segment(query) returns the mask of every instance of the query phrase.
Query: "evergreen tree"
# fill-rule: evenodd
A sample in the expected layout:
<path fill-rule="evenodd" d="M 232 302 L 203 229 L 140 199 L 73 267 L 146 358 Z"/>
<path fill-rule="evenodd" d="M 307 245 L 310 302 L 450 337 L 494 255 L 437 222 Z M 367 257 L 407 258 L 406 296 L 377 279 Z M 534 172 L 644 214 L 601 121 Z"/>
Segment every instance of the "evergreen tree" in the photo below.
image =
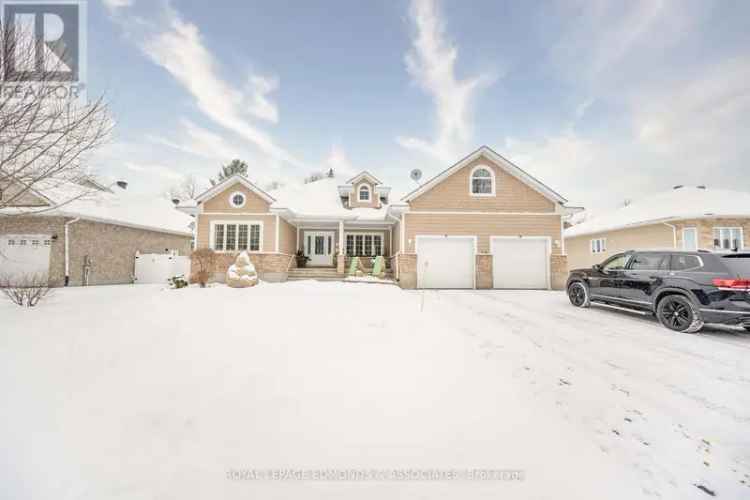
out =
<path fill-rule="evenodd" d="M 238 159 L 234 159 L 228 164 L 222 166 L 217 178 L 218 179 L 210 179 L 213 186 L 236 174 L 239 174 L 243 176 L 247 177 L 248 165 L 243 161 Z"/>

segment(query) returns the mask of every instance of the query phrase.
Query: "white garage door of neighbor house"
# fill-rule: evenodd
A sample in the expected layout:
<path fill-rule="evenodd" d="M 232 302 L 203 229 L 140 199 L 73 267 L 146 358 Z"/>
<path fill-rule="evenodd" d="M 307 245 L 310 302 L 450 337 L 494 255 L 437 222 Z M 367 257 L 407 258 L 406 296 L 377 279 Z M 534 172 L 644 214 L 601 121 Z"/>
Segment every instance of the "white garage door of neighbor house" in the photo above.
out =
<path fill-rule="evenodd" d="M 450 237 L 416 236 L 417 250 L 417 288 L 474 288 L 475 248 L 475 237 Z"/>
<path fill-rule="evenodd" d="M 49 270 L 51 239 L 50 235 L 36 234 L 6 234 L 0 236 L 0 275 L 16 276 L 31 275 L 47 275 Z"/>
<path fill-rule="evenodd" d="M 502 238 L 492 237 L 491 242 L 491 252 L 493 256 L 493 288 L 524 289 L 549 289 L 549 247 L 550 243 L 547 238 Z"/>

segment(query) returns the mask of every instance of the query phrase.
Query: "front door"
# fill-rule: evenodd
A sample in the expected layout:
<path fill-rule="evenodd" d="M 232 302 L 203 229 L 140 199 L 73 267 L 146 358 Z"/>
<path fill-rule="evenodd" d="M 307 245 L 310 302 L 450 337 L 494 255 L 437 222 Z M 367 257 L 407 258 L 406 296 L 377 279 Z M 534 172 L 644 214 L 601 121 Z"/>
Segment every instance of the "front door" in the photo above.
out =
<path fill-rule="evenodd" d="M 305 231 L 305 255 L 309 258 L 308 265 L 313 266 L 333 266 L 334 242 L 335 233 L 332 231 Z"/>

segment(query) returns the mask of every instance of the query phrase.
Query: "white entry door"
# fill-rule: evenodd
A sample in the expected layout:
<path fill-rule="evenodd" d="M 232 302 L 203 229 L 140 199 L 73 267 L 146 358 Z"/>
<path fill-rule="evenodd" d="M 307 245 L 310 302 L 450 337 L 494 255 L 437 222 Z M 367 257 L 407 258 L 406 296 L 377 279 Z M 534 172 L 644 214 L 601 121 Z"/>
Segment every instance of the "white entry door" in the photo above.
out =
<path fill-rule="evenodd" d="M 305 231 L 305 255 L 310 258 L 307 265 L 314 266 L 333 266 L 334 240 L 335 233 L 332 231 L 316 231 L 318 232 Z"/>
<path fill-rule="evenodd" d="M 494 237 L 491 240 L 491 251 L 493 258 L 493 288 L 522 289 L 546 289 L 550 288 L 549 279 L 549 262 L 550 240 L 546 238 L 525 237 L 521 238 L 515 237 L 510 238 Z"/>
<path fill-rule="evenodd" d="M 475 250 L 475 240 L 473 236 L 468 237 L 416 236 L 417 268 L 417 288 L 426 288 L 469 289 L 474 288 Z"/>

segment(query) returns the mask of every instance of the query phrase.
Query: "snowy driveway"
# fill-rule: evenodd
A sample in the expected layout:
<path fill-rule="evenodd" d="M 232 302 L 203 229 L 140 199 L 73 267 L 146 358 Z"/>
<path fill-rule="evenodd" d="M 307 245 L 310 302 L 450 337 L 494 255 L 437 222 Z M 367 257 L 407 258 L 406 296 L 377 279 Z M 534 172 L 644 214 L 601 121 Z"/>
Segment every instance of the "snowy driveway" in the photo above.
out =
<path fill-rule="evenodd" d="M 61 290 L 35 310 L 22 310 L 0 302 L 0 441 L 3 445 L 0 481 L 10 497 L 21 498 L 453 498 L 709 498 L 707 490 L 724 499 L 750 496 L 750 335 L 725 329 L 692 336 L 670 333 L 651 320 L 605 310 L 572 309 L 561 292 L 406 292 L 390 285 L 296 282 L 238 290 L 226 288 L 165 290 L 152 286 L 97 287 Z M 227 471 L 325 469 L 427 470 L 508 469 L 525 471 L 524 481 L 282 481 L 227 478 Z"/>

